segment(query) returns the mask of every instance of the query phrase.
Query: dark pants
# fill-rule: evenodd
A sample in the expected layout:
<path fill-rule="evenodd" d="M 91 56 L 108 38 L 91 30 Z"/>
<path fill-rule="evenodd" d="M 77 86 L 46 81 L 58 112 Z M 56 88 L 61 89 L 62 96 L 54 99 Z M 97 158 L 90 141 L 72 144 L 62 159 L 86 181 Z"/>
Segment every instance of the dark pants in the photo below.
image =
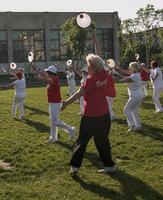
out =
<path fill-rule="evenodd" d="M 114 165 L 114 163 L 112 159 L 111 152 L 110 142 L 109 141 L 108 136 L 110 129 L 111 124 L 110 119 L 110 115 L 108 114 L 103 115 L 105 116 L 97 117 L 87 117 L 83 116 L 81 120 L 79 134 L 78 138 L 75 144 L 74 149 L 73 155 L 70 161 L 70 165 L 74 166 L 74 167 L 78 168 L 81 166 L 85 150 L 88 143 L 92 136 L 94 136 L 94 140 L 95 144 L 100 156 L 104 166 L 106 167 L 110 167 Z"/>

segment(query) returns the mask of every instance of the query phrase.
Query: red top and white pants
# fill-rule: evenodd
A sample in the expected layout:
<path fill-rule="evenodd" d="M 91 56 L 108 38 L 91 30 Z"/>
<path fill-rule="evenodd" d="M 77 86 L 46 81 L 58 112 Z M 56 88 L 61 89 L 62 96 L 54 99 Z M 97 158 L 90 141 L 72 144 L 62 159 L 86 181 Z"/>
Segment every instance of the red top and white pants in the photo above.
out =
<path fill-rule="evenodd" d="M 114 83 L 114 79 L 111 74 L 108 74 L 109 89 L 108 89 L 110 93 L 110 94 L 111 95 L 106 97 L 108 103 L 110 115 L 111 120 L 115 119 L 116 117 L 114 112 L 112 106 L 114 99 L 116 96 L 116 92 Z"/>
<path fill-rule="evenodd" d="M 72 133 L 73 135 L 74 133 L 74 127 L 72 127 L 68 125 L 62 121 L 59 120 L 59 116 L 61 101 L 60 85 L 59 80 L 57 76 L 53 76 L 55 77 L 52 77 L 53 81 L 53 85 L 48 84 L 47 87 L 47 92 L 49 107 L 49 112 L 50 130 L 50 138 L 48 139 L 56 141 L 58 140 L 58 128 L 60 128 L 67 132 L 71 138 Z"/>
<path fill-rule="evenodd" d="M 74 150 L 72 158 L 70 161 L 70 165 L 79 168 L 81 165 L 86 147 L 88 143 L 92 136 L 93 136 L 95 143 L 96 147 L 98 151 L 104 166 L 109 167 L 114 166 L 114 163 L 112 159 L 111 152 L 110 143 L 108 137 L 109 132 L 110 128 L 109 111 L 108 104 L 105 96 L 109 96 L 109 89 L 108 91 L 109 86 L 107 74 L 105 70 L 103 70 L 98 73 L 92 75 L 83 83 L 82 87 L 83 87 L 85 92 L 84 95 L 84 114 L 82 118 L 81 119 L 80 126 L 79 135 L 74 147 Z"/>
<path fill-rule="evenodd" d="M 150 81 L 150 76 L 149 78 L 150 74 L 149 73 L 142 69 L 141 68 L 140 75 L 141 77 L 143 90 L 144 96 L 145 98 L 147 95 L 147 86 L 149 79 Z"/>

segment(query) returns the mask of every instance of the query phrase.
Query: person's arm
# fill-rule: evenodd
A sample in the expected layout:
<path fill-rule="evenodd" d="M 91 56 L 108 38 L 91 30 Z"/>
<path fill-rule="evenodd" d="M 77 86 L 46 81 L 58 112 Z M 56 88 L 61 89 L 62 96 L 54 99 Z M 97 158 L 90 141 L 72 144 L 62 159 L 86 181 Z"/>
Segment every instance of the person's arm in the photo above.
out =
<path fill-rule="evenodd" d="M 82 78 L 83 76 L 82 77 L 82 73 L 75 65 L 73 69 L 74 71 L 74 72 Z"/>
<path fill-rule="evenodd" d="M 38 80 L 40 80 L 46 82 L 48 84 L 53 85 L 54 83 L 53 79 L 47 76 L 46 72 L 39 72 L 38 77 L 37 75 Z"/>
<path fill-rule="evenodd" d="M 156 73 L 156 75 L 155 76 L 151 76 L 151 79 L 154 81 L 158 78 L 159 74 L 160 73 Z"/>
<path fill-rule="evenodd" d="M 121 67 L 116 67 L 116 71 L 117 70 L 120 72 L 124 73 L 128 75 L 132 75 L 131 74 L 130 70 L 119 68 Z"/>
<path fill-rule="evenodd" d="M 133 82 L 132 78 L 130 77 L 126 77 L 124 78 L 119 80 L 120 82 L 125 83 L 129 83 Z"/>
<path fill-rule="evenodd" d="M 98 42 L 97 41 L 95 34 L 93 34 L 92 37 L 93 42 L 95 50 L 95 54 L 99 56 L 101 56 L 101 50 Z"/>
<path fill-rule="evenodd" d="M 6 85 L 4 85 L 0 86 L 1 89 L 6 89 L 13 88 L 15 86 L 14 81 L 13 83 Z"/>
<path fill-rule="evenodd" d="M 61 107 L 61 111 L 65 109 L 66 107 L 67 106 L 72 103 L 78 99 L 82 96 L 84 95 L 84 88 L 82 87 L 80 87 L 77 92 L 76 92 L 69 98 L 65 101 L 62 101 Z"/>

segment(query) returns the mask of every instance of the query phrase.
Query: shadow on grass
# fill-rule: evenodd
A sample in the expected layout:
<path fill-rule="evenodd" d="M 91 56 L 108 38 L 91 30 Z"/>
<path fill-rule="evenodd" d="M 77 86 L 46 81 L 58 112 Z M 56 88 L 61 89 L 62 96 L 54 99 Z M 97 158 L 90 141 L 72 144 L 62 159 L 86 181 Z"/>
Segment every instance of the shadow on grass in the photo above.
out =
<path fill-rule="evenodd" d="M 98 151 L 96 155 L 96 153 L 86 152 L 85 151 L 84 158 L 89 160 L 92 164 L 94 166 L 97 168 L 100 168 L 101 165 L 101 161 L 98 155 Z M 73 146 L 75 145 L 72 145 L 62 142 L 63 141 L 59 141 L 56 143 L 64 147 L 69 150 L 73 153 Z"/>
<path fill-rule="evenodd" d="M 124 196 L 118 192 L 111 189 L 108 188 L 110 187 L 106 187 L 99 185 L 96 183 L 90 182 L 92 183 L 88 183 L 80 178 L 79 176 L 72 176 L 72 179 L 79 183 L 84 190 L 87 191 L 91 192 L 105 199 L 122 199 L 124 200 L 125 198 L 125 196 Z"/>
<path fill-rule="evenodd" d="M 130 175 L 124 172 L 119 170 L 117 173 L 112 174 L 108 174 L 109 177 L 116 180 L 120 183 L 121 183 L 121 193 L 118 192 L 111 189 L 102 186 L 96 183 L 90 182 L 92 183 L 89 183 L 83 180 L 78 176 L 77 175 L 72 177 L 74 181 L 78 182 L 84 190 L 89 191 L 99 196 L 99 197 L 103 197 L 104 199 L 108 199 L 127 200 L 136 200 L 139 198 L 138 197 L 144 200 L 162 200 L 163 198 L 163 196 L 154 189 L 148 185 L 140 179 L 136 177 Z"/>
<path fill-rule="evenodd" d="M 157 140 L 162 141 L 163 141 L 163 129 L 154 127 L 146 124 L 142 124 L 143 129 L 137 132 L 139 134 L 150 137 Z"/>
<path fill-rule="evenodd" d="M 31 115 L 36 114 L 49 115 L 49 113 L 45 111 L 43 111 L 37 108 L 28 106 L 26 105 L 24 105 L 25 109 L 31 110 L 33 112 L 29 114 Z"/>
<path fill-rule="evenodd" d="M 137 200 L 139 196 L 139 198 L 145 200 L 161 200 L 163 199 L 163 195 L 162 195 L 150 186 L 148 185 L 140 179 L 136 177 L 130 175 L 120 170 L 118 170 L 117 173 L 108 175 L 112 178 L 115 179 L 121 183 L 122 187 L 122 192 L 125 197 L 124 199 L 127 200 Z"/>
<path fill-rule="evenodd" d="M 154 103 L 151 103 L 143 101 L 141 105 L 142 108 L 150 110 L 148 109 L 152 109 L 154 113 L 155 109 Z"/>
<path fill-rule="evenodd" d="M 24 120 L 24 124 L 25 123 L 30 126 L 34 127 L 37 131 L 42 132 L 48 132 L 49 130 L 49 126 L 46 126 L 45 124 L 31 120 L 25 118 Z"/>

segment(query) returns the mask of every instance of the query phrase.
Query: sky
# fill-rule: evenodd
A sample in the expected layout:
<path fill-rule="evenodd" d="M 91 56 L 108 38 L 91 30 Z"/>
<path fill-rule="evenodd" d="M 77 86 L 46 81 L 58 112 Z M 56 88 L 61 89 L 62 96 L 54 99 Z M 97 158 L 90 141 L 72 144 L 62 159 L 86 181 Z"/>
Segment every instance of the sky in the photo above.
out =
<path fill-rule="evenodd" d="M 17 12 L 42 12 L 46 11 L 53 12 L 79 12 L 79 13 L 83 11 L 86 12 L 112 12 L 117 11 L 119 15 L 119 16 L 122 20 L 136 17 L 136 13 L 139 8 L 144 8 L 147 4 L 151 4 L 154 5 L 155 9 L 162 9 L 163 7 L 163 0 L 25 0 L 0 0 L 0 12 L 10 11 Z"/>

